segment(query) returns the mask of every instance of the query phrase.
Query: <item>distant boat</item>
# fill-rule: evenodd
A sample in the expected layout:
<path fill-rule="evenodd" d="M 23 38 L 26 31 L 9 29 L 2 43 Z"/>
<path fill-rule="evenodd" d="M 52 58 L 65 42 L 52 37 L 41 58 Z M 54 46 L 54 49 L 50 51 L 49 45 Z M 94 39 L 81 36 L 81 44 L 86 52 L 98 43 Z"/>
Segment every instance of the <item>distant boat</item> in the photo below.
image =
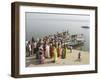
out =
<path fill-rule="evenodd" d="M 65 43 L 69 46 L 76 47 L 84 44 L 85 40 L 84 39 L 84 35 L 82 34 L 74 34 L 76 35 L 71 35 L 71 39 Z"/>
<path fill-rule="evenodd" d="M 71 41 L 64 44 L 67 44 L 69 46 L 76 47 L 84 44 L 84 42 L 80 41 L 76 41 L 78 40 L 74 41 Z"/>
<path fill-rule="evenodd" d="M 87 28 L 88 30 L 89 26 L 82 26 L 82 28 Z"/>

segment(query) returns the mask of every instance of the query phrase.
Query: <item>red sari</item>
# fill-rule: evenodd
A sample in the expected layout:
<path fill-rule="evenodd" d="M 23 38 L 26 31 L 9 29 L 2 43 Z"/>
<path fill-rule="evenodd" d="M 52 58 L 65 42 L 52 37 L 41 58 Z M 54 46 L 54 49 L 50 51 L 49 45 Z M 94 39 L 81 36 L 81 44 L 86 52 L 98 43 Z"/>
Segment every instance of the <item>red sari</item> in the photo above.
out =
<path fill-rule="evenodd" d="M 61 48 L 59 46 L 57 49 L 57 56 L 60 57 L 61 55 Z"/>

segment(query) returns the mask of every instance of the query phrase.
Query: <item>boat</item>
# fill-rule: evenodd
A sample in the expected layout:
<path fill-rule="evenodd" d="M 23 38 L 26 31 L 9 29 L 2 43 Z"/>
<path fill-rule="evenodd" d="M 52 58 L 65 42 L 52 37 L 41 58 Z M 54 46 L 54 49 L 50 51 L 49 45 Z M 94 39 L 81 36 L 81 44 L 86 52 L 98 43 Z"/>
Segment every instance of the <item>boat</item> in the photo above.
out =
<path fill-rule="evenodd" d="M 85 44 L 83 43 L 85 42 L 77 41 L 73 42 L 75 41 L 72 41 L 65 43 L 69 46 L 75 47 L 78 46 Z"/>
<path fill-rule="evenodd" d="M 89 26 L 82 26 L 82 28 L 87 28 L 88 30 Z"/>
<path fill-rule="evenodd" d="M 71 35 L 71 39 L 66 41 L 66 44 L 69 46 L 76 47 L 84 44 L 85 40 L 83 36 L 83 34 L 78 34 L 76 35 Z"/>

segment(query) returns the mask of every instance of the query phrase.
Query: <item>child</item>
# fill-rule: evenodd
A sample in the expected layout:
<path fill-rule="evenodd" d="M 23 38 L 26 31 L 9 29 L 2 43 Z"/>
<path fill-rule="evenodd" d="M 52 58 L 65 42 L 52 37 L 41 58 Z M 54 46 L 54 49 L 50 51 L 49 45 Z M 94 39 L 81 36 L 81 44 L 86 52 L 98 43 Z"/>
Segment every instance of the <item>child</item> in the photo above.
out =
<path fill-rule="evenodd" d="M 78 60 L 80 63 L 81 59 L 81 53 L 79 51 L 78 56 Z"/>
<path fill-rule="evenodd" d="M 81 53 L 79 51 L 77 59 L 74 61 L 79 61 L 80 63 L 81 59 Z"/>

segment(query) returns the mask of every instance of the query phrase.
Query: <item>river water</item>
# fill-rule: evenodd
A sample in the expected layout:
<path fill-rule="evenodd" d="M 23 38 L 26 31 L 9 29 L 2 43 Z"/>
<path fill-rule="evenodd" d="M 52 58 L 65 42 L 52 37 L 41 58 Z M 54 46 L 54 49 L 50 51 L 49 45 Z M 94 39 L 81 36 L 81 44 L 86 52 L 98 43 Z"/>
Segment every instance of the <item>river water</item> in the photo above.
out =
<path fill-rule="evenodd" d="M 32 13 L 28 12 L 26 13 L 25 14 L 25 29 L 26 41 L 30 40 L 32 37 L 32 35 L 35 39 L 43 37 L 47 35 L 55 34 L 56 32 L 60 32 L 68 30 L 70 34 L 83 34 L 84 36 L 85 42 L 83 47 L 82 45 L 82 49 L 86 51 L 89 51 L 89 32 L 90 28 L 82 28 L 82 26 L 86 26 L 90 27 L 90 23 L 89 25 L 90 20 L 90 16 L 88 15 L 80 15 L 64 14 L 58 14 L 42 13 Z"/>

